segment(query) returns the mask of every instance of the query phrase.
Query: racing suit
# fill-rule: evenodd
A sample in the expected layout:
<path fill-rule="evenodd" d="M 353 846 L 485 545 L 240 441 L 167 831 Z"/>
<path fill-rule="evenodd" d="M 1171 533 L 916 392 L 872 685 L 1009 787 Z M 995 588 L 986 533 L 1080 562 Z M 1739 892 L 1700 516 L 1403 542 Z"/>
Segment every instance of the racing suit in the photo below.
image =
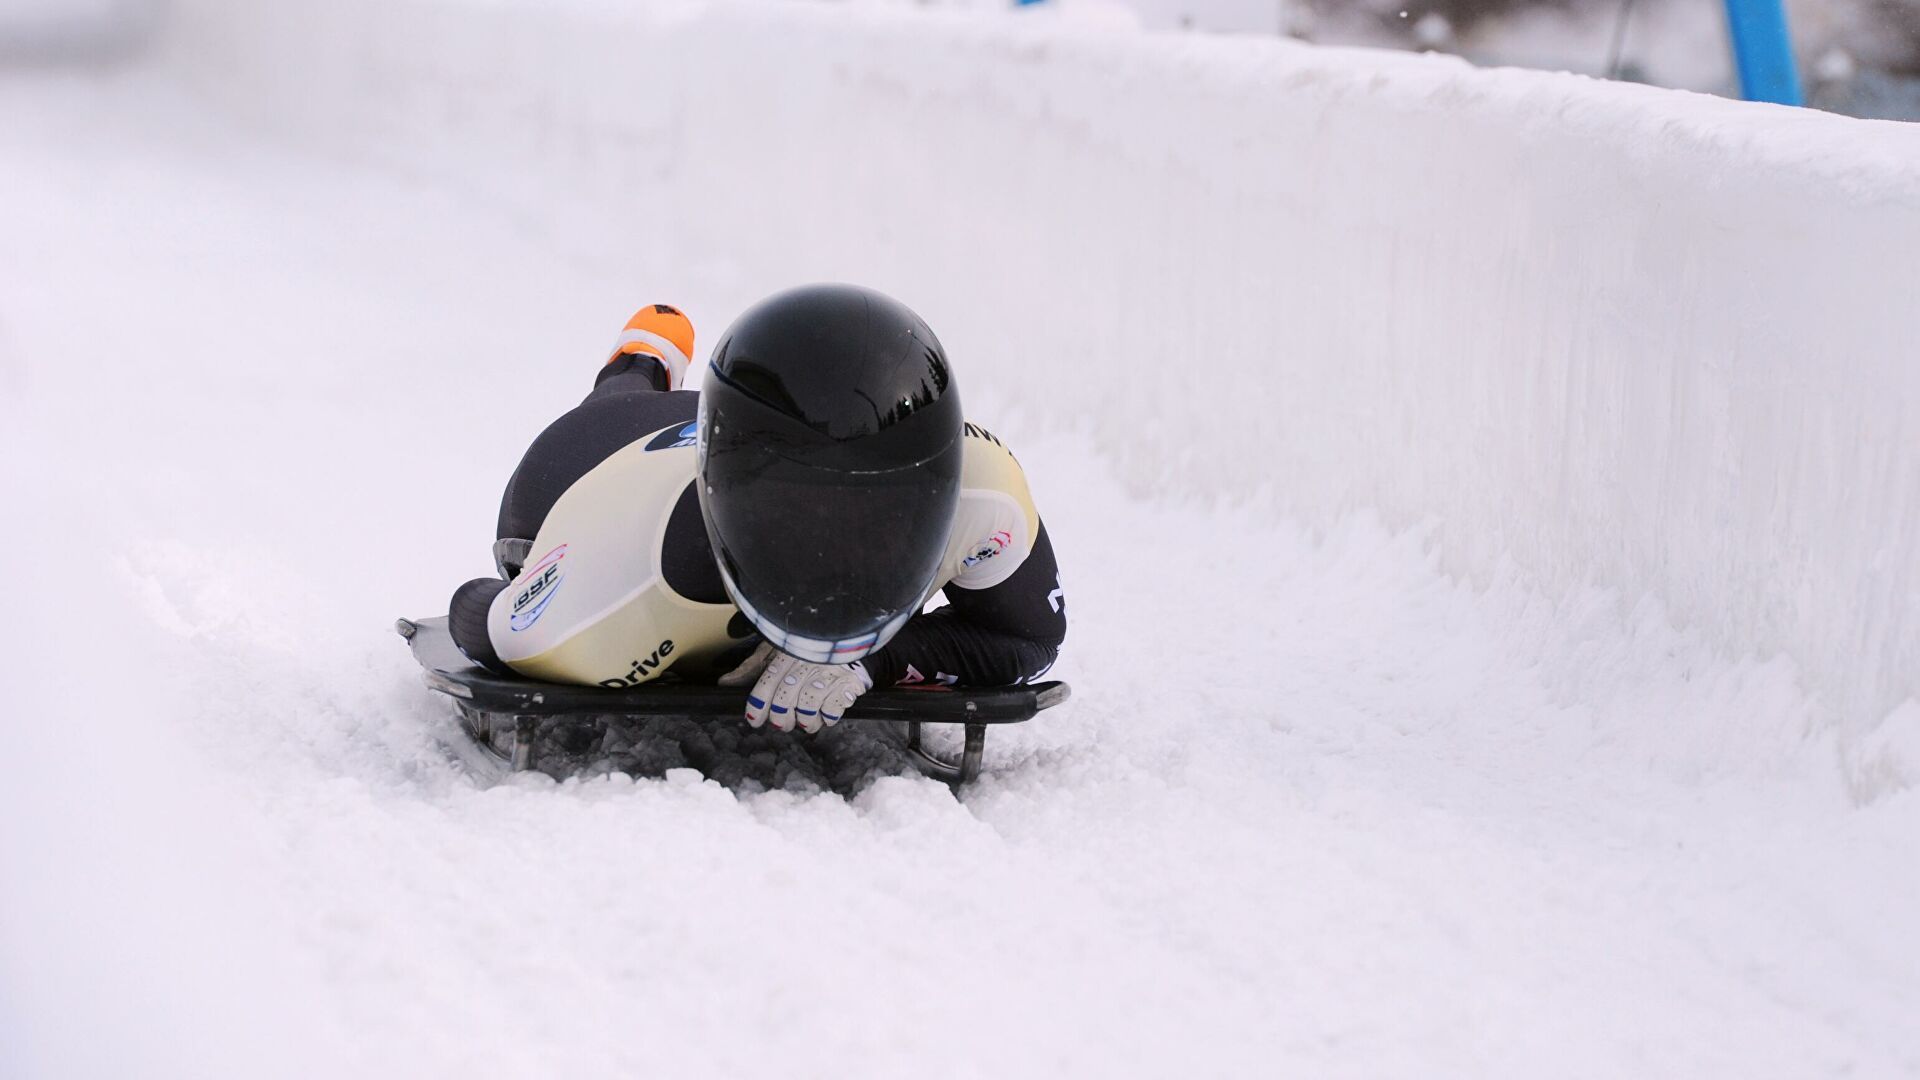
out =
<path fill-rule="evenodd" d="M 640 685 L 672 672 L 684 679 L 709 682 L 746 658 L 758 638 L 725 592 L 703 522 L 696 483 L 697 392 L 659 390 L 657 370 L 648 359 L 622 358 L 604 367 L 588 397 L 537 436 L 507 485 L 498 519 L 496 551 L 507 579 L 475 579 L 455 591 L 449 622 L 455 641 L 470 659 L 485 667 L 548 681 L 615 688 Z M 954 526 L 932 593 L 945 592 L 946 606 L 914 616 L 887 645 L 862 660 L 875 686 L 932 682 L 963 686 L 1006 686 L 1036 679 L 1052 665 L 1066 633 L 1066 612 L 1053 549 L 1018 462 L 999 439 L 970 422 L 963 429 L 962 489 Z"/>

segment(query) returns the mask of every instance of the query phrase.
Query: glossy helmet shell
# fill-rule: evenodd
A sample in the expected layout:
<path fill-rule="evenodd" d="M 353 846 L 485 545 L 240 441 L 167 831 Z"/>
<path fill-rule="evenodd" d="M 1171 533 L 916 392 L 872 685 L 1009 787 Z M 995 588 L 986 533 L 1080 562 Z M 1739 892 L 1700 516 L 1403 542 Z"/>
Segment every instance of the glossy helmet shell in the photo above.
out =
<path fill-rule="evenodd" d="M 814 662 L 851 663 L 885 644 L 930 596 L 950 537 L 958 502 L 962 455 L 961 404 L 943 348 L 926 323 L 903 304 L 875 291 L 851 285 L 810 285 L 778 294 L 744 312 L 716 346 L 701 394 L 698 449 L 702 514 L 728 593 L 769 642 L 793 656 Z"/>

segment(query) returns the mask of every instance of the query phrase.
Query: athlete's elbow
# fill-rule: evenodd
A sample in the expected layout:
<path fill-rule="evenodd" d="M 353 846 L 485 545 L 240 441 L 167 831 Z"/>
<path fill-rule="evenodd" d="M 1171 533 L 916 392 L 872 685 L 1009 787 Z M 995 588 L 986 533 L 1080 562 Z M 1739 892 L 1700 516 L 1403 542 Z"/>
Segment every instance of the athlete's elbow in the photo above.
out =
<path fill-rule="evenodd" d="M 451 598 L 448 618 L 450 635 L 462 654 L 478 666 L 497 673 L 510 674 L 513 670 L 500 659 L 490 637 L 488 624 L 491 603 L 509 584 L 501 579 L 474 579 L 460 586 Z"/>

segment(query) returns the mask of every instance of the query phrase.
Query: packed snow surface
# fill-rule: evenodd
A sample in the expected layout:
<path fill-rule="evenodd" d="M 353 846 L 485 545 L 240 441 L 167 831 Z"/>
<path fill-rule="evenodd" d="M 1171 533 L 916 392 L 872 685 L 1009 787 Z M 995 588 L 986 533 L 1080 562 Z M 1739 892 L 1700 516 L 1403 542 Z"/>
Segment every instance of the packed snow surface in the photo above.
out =
<path fill-rule="evenodd" d="M 1901 1076 L 1920 1070 L 1920 792 L 1895 783 L 1862 800 L 1829 724 L 1787 660 L 1741 660 L 1604 589 L 1540 592 L 1512 573 L 1475 585 L 1449 575 L 1434 532 L 1387 528 L 1363 509 L 1310 527 L 1264 505 L 1139 493 L 1101 441 L 1047 416 L 1006 373 L 961 382 L 971 412 L 1020 454 L 1062 557 L 1073 629 L 1058 674 L 1075 700 L 989 745 L 989 776 L 960 796 L 914 775 L 876 775 L 853 790 L 726 788 L 689 771 L 482 783 L 458 765 L 448 709 L 424 690 L 390 620 L 440 611 L 453 584 L 484 572 L 498 489 L 531 435 L 584 392 L 615 326 L 642 301 L 682 304 L 709 343 L 761 289 L 722 267 L 695 272 L 645 245 L 583 251 L 484 191 L 215 118 L 163 79 L 139 74 L 97 80 L 12 77 L 0 83 L 0 488 L 15 549 L 4 630 L 7 776 L 0 798 L 0 1073 L 10 1076 L 1103 1075 Z M 1064 287 L 1059 320 L 1086 324 L 1131 316 Z"/>

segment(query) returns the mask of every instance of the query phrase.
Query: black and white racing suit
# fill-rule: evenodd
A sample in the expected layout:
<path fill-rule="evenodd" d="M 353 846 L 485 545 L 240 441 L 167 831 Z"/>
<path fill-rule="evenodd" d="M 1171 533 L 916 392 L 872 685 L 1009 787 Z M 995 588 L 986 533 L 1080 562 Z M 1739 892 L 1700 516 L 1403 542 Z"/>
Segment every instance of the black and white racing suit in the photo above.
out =
<path fill-rule="evenodd" d="M 707 682 L 739 662 L 756 643 L 755 632 L 725 593 L 702 520 L 695 480 L 697 392 L 658 390 L 651 360 L 621 359 L 603 369 L 590 395 L 538 435 L 505 488 L 496 534 L 502 541 L 531 541 L 510 580 L 477 579 L 455 591 L 450 621 L 455 641 L 475 663 L 548 681 L 614 687 L 639 685 L 671 671 L 684 678 Z M 1066 612 L 1054 552 L 1018 462 L 998 438 L 970 423 L 965 427 L 961 493 L 955 525 L 934 586 L 948 604 L 912 618 L 888 644 L 862 661 L 876 686 L 936 682 L 965 686 L 1006 686 L 1036 679 L 1052 665 L 1066 633 Z"/>

